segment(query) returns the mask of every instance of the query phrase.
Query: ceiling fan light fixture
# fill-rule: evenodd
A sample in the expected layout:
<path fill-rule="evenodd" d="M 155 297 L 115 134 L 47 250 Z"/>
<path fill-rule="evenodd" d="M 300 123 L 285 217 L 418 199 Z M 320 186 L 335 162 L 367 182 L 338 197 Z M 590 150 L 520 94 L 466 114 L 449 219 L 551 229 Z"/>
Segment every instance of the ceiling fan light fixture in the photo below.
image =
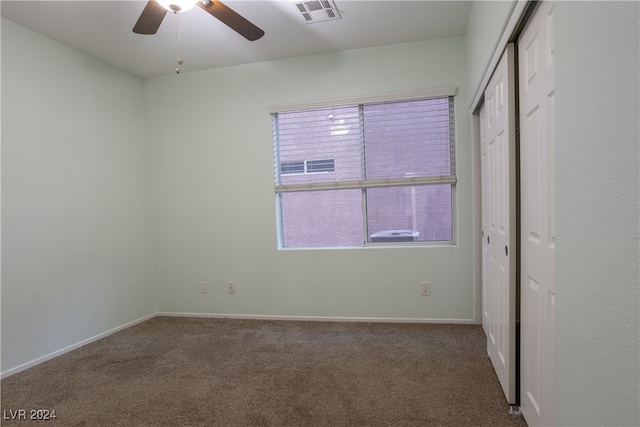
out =
<path fill-rule="evenodd" d="M 199 0 L 156 0 L 161 6 L 170 11 L 177 12 L 185 12 L 193 8 L 198 1 Z"/>

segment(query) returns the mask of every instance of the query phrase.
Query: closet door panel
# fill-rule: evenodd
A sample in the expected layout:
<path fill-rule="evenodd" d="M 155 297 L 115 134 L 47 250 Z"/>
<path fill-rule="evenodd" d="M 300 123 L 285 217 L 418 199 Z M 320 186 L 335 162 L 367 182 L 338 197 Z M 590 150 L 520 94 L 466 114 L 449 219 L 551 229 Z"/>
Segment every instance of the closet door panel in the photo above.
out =
<path fill-rule="evenodd" d="M 485 121 L 482 152 L 481 175 L 483 179 L 483 277 L 486 281 L 482 289 L 487 303 L 483 309 L 486 313 L 487 350 L 508 402 L 516 404 L 516 355 L 515 351 L 516 337 L 516 291 L 515 262 L 516 258 L 515 231 L 515 218 L 516 212 L 515 199 L 516 183 L 515 154 L 515 113 L 514 46 L 509 43 L 490 80 L 484 95 L 484 111 Z"/>
<path fill-rule="evenodd" d="M 555 52 L 553 31 L 554 7 L 552 2 L 543 1 L 518 40 L 519 68 L 520 111 L 521 235 L 521 268 L 520 279 L 522 284 L 521 303 L 521 406 L 524 417 L 530 426 L 553 426 L 553 337 L 555 306 L 555 198 L 554 139 L 554 103 L 555 95 L 554 72 L 554 58 Z"/>

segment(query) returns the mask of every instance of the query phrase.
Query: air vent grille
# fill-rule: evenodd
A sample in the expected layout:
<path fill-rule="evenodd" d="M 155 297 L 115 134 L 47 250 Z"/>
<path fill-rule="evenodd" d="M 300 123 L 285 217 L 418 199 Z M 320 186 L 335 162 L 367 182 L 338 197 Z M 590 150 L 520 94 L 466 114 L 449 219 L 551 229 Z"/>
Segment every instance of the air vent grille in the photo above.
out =
<path fill-rule="evenodd" d="M 311 23 L 342 19 L 340 13 L 336 6 L 335 2 L 332 0 L 315 0 L 305 1 L 295 0 L 291 2 L 296 6 L 297 10 L 302 16 L 307 23 Z"/>

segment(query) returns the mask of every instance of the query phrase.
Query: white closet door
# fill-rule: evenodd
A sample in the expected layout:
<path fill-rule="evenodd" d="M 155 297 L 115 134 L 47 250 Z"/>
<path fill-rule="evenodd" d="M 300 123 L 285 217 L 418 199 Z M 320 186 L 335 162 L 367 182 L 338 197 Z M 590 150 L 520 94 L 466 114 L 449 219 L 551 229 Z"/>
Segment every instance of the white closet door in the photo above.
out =
<path fill-rule="evenodd" d="M 555 292 L 554 151 L 554 7 L 552 2 L 543 1 L 518 40 L 520 105 L 521 234 L 521 409 L 529 426 L 553 426 L 553 341 Z"/>
<path fill-rule="evenodd" d="M 486 293 L 487 303 L 483 310 L 487 310 L 487 343 L 488 353 L 506 397 L 509 403 L 516 403 L 515 370 L 516 363 L 515 344 L 515 313 L 516 309 L 515 268 L 516 237 L 515 204 L 516 171 L 515 166 L 515 113 L 514 46 L 509 44 L 495 70 L 484 93 L 485 135 L 483 140 L 482 155 L 483 200 L 484 213 L 483 222 L 483 251 L 484 256 L 483 275 L 486 279 Z"/>

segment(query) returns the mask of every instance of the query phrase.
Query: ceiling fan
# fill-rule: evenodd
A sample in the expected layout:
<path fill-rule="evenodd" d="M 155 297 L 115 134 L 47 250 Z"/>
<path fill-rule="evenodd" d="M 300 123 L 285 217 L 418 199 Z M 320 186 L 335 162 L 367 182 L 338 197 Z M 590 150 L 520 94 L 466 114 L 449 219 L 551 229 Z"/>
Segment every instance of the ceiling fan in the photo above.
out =
<path fill-rule="evenodd" d="M 254 41 L 260 38 L 264 35 L 264 31 L 259 28 L 239 14 L 218 0 L 149 0 L 146 5 L 134 27 L 133 32 L 139 34 L 155 34 L 169 9 L 175 13 L 180 12 L 186 12 L 196 5 L 210 14 L 250 41 Z"/>

